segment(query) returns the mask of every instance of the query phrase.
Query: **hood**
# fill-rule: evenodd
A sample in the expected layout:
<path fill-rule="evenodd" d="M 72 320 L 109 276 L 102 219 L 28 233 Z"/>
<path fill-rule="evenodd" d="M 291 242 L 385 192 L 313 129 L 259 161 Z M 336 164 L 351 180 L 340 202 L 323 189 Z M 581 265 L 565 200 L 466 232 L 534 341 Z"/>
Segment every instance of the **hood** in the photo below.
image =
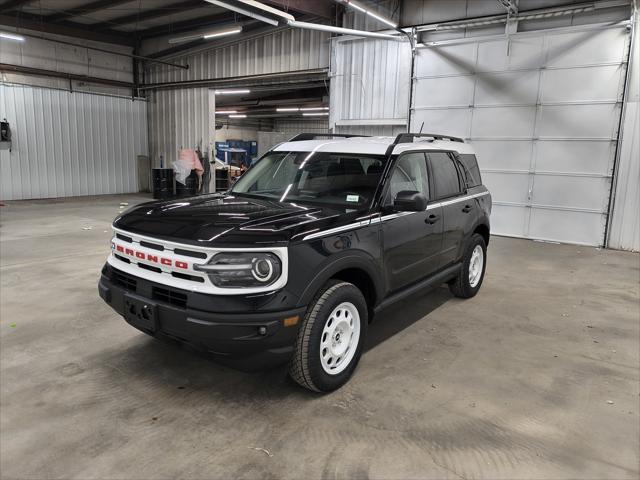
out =
<path fill-rule="evenodd" d="M 349 212 L 335 207 L 322 207 L 279 202 L 252 198 L 245 196 L 227 196 L 214 194 L 166 201 L 144 203 L 126 211 L 114 221 L 114 227 L 137 234 L 177 242 L 205 246 L 241 246 L 287 242 L 303 233 L 341 224 Z"/>

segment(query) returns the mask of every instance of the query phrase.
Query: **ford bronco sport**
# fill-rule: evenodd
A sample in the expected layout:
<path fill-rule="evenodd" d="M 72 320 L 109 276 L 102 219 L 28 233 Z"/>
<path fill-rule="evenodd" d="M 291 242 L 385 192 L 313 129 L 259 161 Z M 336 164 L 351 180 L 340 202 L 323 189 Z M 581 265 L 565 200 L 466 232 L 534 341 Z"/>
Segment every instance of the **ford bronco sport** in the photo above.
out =
<path fill-rule="evenodd" d="M 343 385 L 352 374 L 361 355 L 369 321 L 378 310 L 424 288 L 447 283 L 455 296 L 466 298 L 475 296 L 483 281 L 489 237 L 490 194 L 482 184 L 473 148 L 458 138 L 429 134 L 401 134 L 398 138 L 303 134 L 276 146 L 252 166 L 227 193 L 147 203 L 133 207 L 114 219 L 110 254 L 99 281 L 99 295 L 131 325 L 150 335 L 172 338 L 222 356 L 262 366 L 288 362 L 291 377 L 302 386 L 317 391 L 331 391 Z"/>

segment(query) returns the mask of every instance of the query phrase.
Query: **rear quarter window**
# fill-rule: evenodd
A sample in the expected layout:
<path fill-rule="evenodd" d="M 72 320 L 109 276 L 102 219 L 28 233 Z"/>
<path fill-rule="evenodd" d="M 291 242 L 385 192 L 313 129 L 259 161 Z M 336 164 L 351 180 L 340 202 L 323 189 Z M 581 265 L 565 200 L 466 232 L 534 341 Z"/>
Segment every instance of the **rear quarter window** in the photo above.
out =
<path fill-rule="evenodd" d="M 460 154 L 459 157 L 460 163 L 462 164 L 466 178 L 467 185 L 469 188 L 481 185 L 482 183 L 480 172 L 477 161 L 476 156 L 472 154 Z"/>

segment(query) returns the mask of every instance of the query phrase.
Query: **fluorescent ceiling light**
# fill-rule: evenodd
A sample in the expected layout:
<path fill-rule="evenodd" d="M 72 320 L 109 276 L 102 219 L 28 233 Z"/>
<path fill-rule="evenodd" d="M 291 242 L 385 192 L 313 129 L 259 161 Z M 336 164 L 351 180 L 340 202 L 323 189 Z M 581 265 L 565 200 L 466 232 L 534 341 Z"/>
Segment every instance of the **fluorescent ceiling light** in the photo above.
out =
<path fill-rule="evenodd" d="M 208 32 L 208 33 L 193 35 L 169 39 L 167 43 L 172 44 L 182 43 L 195 40 L 202 39 L 206 40 L 219 37 L 236 34 L 242 32 L 242 26 L 237 26 L 232 28 Z"/>
<path fill-rule="evenodd" d="M 297 21 L 289 21 L 288 25 L 295 28 L 332 32 L 341 34 L 384 39 L 402 42 L 406 40 L 405 36 L 388 34 L 382 33 L 358 30 L 347 28 L 337 27 L 328 25 Z"/>
<path fill-rule="evenodd" d="M 16 41 L 23 42 L 25 41 L 25 37 L 24 37 L 20 35 L 3 32 L 0 32 L 0 38 Z"/>
<path fill-rule="evenodd" d="M 204 35 L 203 36 L 204 39 L 209 39 L 218 37 L 223 36 L 230 35 L 242 32 L 242 27 L 236 27 L 231 29 L 222 31 L 214 32 L 209 33 Z"/>
<path fill-rule="evenodd" d="M 296 112 L 300 110 L 300 108 L 296 107 L 294 108 L 277 108 L 276 111 L 279 112 Z"/>
<path fill-rule="evenodd" d="M 326 112 L 322 112 L 324 113 L 303 113 L 303 116 L 327 116 L 330 114 Z"/>
<path fill-rule="evenodd" d="M 216 95 L 224 95 L 243 94 L 247 94 L 251 93 L 249 89 L 238 89 L 236 90 L 215 90 L 214 93 Z"/>
<path fill-rule="evenodd" d="M 398 24 L 389 19 L 383 17 L 371 11 L 351 0 L 347 0 L 349 1 L 345 2 L 348 6 L 369 16 L 393 28 L 397 28 Z"/>
<path fill-rule="evenodd" d="M 329 110 L 329 107 L 303 107 L 305 108 L 300 108 L 300 111 L 316 111 L 325 110 Z"/>
<path fill-rule="evenodd" d="M 229 114 L 235 114 L 238 112 L 235 110 L 222 110 L 220 111 L 215 111 L 215 114 L 222 114 L 220 115 Z"/>
<path fill-rule="evenodd" d="M 274 8 L 259 2 L 255 0 L 238 0 L 241 2 L 251 7 L 262 10 L 273 15 L 279 16 L 286 20 L 296 20 L 293 16 L 283 11 Z"/>
<path fill-rule="evenodd" d="M 348 1 L 347 4 L 356 10 L 366 14 L 367 12 L 367 10 L 354 2 Z"/>
<path fill-rule="evenodd" d="M 278 26 L 279 22 L 276 20 L 253 12 L 249 10 L 227 2 L 220 0 L 205 0 L 208 2 L 215 5 L 241 14 L 264 22 L 274 26 Z"/>
<path fill-rule="evenodd" d="M 229 118 L 247 118 L 247 115 L 245 114 L 231 114 L 230 113 Z"/>

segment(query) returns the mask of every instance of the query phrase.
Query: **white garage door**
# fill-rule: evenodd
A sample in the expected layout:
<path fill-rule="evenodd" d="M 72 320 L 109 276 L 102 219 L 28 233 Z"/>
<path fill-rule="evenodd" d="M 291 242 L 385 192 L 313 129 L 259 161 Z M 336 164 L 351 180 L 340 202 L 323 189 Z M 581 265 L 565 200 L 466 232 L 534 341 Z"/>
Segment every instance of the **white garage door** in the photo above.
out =
<path fill-rule="evenodd" d="M 411 131 L 418 131 L 424 122 L 423 131 L 453 134 L 468 139 L 476 148 L 484 182 L 492 192 L 494 203 L 492 230 L 497 234 L 591 245 L 603 245 L 625 76 L 629 36 L 623 26 L 523 33 L 497 38 L 469 39 L 447 42 L 419 49 L 416 57 Z"/>

